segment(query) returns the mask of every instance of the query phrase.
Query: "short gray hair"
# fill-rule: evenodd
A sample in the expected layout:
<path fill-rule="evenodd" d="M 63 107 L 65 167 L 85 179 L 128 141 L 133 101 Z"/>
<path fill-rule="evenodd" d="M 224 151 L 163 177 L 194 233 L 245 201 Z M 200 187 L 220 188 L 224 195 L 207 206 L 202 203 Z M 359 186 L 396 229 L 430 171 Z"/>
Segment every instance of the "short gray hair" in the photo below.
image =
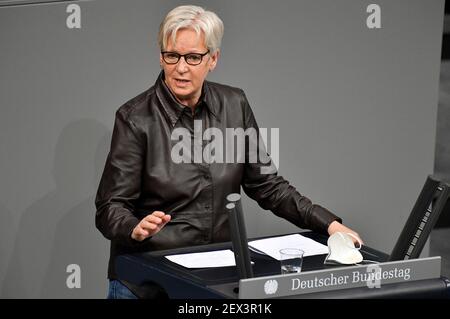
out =
<path fill-rule="evenodd" d="M 167 46 L 167 41 L 169 36 L 172 36 L 172 41 L 174 44 L 178 30 L 188 28 L 195 30 L 198 35 L 203 31 L 205 38 L 205 44 L 211 53 L 215 53 L 220 47 L 224 29 L 223 22 L 214 12 L 208 11 L 199 6 L 187 5 L 179 6 L 169 12 L 160 26 L 158 38 L 159 45 L 161 50 L 165 50 Z"/>

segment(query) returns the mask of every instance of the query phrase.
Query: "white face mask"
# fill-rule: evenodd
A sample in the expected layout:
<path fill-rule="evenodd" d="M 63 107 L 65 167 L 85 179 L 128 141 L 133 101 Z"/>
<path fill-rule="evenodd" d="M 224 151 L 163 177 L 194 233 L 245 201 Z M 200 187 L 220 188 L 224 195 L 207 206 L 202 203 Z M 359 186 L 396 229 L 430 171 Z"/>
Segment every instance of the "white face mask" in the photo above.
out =
<path fill-rule="evenodd" d="M 351 265 L 359 263 L 363 261 L 363 256 L 359 251 L 361 248 L 361 243 L 359 239 L 354 235 L 350 233 L 337 232 L 328 238 L 327 246 L 328 244 L 329 253 L 325 259 L 324 264 L 340 264 Z M 353 242 L 352 237 L 356 239 L 360 246 L 356 248 Z"/>

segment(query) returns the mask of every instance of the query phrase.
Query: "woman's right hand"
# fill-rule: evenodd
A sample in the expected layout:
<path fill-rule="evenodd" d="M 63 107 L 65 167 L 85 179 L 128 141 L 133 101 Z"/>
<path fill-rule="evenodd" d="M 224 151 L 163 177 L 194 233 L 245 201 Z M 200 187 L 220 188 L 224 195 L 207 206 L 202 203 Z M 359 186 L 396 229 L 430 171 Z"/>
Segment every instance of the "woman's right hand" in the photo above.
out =
<path fill-rule="evenodd" d="M 152 214 L 148 215 L 140 221 L 140 222 L 133 230 L 131 237 L 133 239 L 140 242 L 144 240 L 149 237 L 153 236 L 159 232 L 171 219 L 171 216 L 160 211 L 154 211 Z"/>

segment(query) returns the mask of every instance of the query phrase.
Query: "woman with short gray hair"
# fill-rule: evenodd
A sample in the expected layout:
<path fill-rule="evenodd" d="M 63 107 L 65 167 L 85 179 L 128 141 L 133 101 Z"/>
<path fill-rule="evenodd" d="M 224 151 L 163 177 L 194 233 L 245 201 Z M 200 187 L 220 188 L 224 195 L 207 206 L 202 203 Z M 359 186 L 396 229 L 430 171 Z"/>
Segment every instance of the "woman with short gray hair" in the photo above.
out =
<path fill-rule="evenodd" d="M 205 80 L 208 73 L 214 70 L 218 62 L 223 31 L 223 23 L 215 13 L 196 6 L 180 6 L 169 12 L 162 23 L 159 31 L 160 63 L 162 70 L 153 86 L 127 102 L 117 110 L 110 150 L 96 196 L 96 226 L 111 243 L 111 252 L 108 271 L 108 277 L 110 281 L 109 298 L 154 298 L 165 296 L 164 291 L 156 285 L 136 286 L 118 278 L 114 264 L 115 257 L 124 254 L 215 243 L 231 240 L 227 213 L 225 207 L 227 194 L 240 193 L 241 188 L 264 209 L 269 210 L 299 227 L 330 235 L 339 231 L 351 233 L 358 237 L 355 232 L 341 224 L 341 219 L 323 207 L 312 203 L 307 197 L 302 195 L 274 170 L 268 173 L 264 170 L 272 161 L 250 161 L 249 142 L 242 144 L 246 160 L 226 163 L 195 158 L 197 143 L 191 144 L 191 137 L 210 129 L 222 132 L 231 129 L 259 132 L 255 117 L 246 97 L 241 89 Z M 174 149 L 175 141 L 187 134 L 187 148 L 183 147 L 182 162 L 173 159 L 180 156 Z M 183 132 L 174 139 L 173 132 Z M 199 154 L 205 154 L 207 147 Z M 218 159 L 216 152 L 212 157 Z"/>

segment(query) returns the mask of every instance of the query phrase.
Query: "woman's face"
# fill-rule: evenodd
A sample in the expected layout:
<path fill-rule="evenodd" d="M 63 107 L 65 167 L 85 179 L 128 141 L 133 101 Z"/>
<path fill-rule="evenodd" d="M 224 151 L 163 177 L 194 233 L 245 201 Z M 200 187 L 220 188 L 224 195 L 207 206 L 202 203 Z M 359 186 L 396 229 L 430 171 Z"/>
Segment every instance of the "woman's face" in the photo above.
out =
<path fill-rule="evenodd" d="M 200 97 L 204 80 L 206 79 L 208 72 L 213 70 L 217 63 L 219 52 L 217 51 L 213 54 L 208 54 L 202 57 L 202 62 L 198 65 L 188 65 L 182 56 L 176 64 L 167 64 L 163 59 L 162 55 L 160 55 L 160 62 L 163 68 L 165 76 L 165 81 L 168 86 L 177 99 L 184 105 L 192 107 L 196 105 Z M 205 38 L 203 32 L 198 36 L 194 29 L 181 29 L 177 32 L 175 44 L 169 35 L 167 46 L 164 51 L 173 52 L 180 54 L 197 53 L 203 54 L 209 50 L 205 45 Z"/>

